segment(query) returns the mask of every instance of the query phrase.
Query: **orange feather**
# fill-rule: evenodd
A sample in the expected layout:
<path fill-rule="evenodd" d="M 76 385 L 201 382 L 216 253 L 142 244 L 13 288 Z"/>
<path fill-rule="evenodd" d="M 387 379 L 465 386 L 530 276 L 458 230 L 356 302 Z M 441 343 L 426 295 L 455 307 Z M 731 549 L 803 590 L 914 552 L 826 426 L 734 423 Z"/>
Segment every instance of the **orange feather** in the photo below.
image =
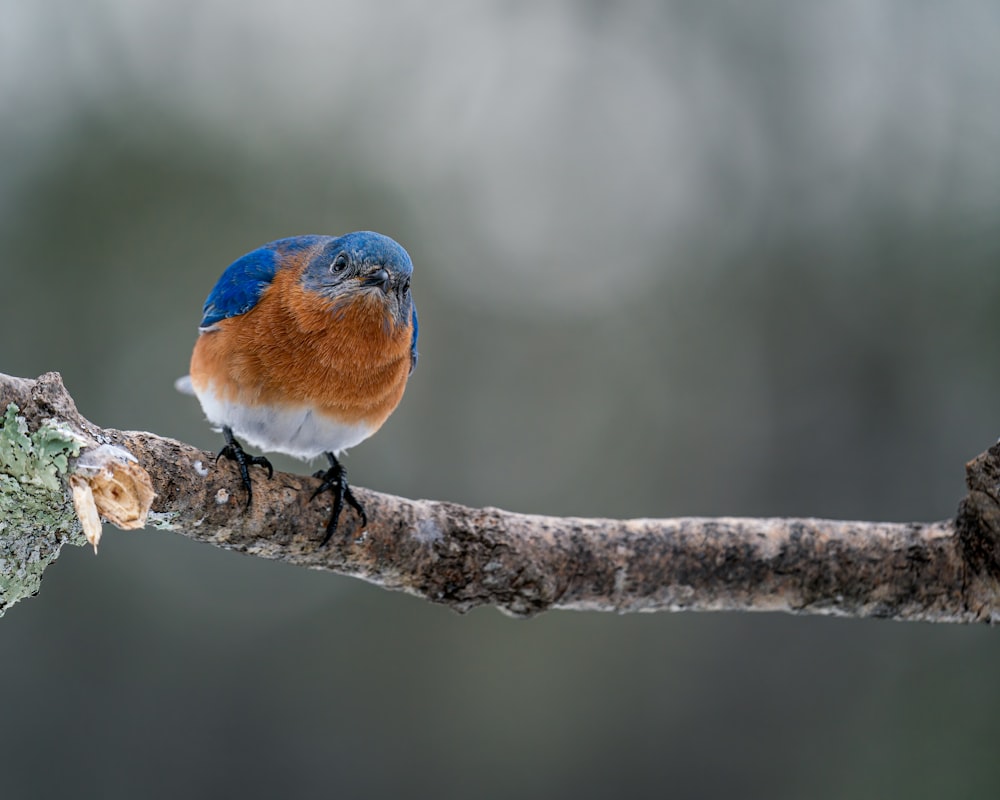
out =
<path fill-rule="evenodd" d="M 304 406 L 343 423 L 372 425 L 372 432 L 381 426 L 399 403 L 409 375 L 412 323 L 395 325 L 376 292 L 363 292 L 339 305 L 305 288 L 300 285 L 301 264 L 280 270 L 253 309 L 241 315 L 222 320 L 211 330 L 199 335 L 191 360 L 191 381 L 198 392 L 210 388 L 223 399 L 249 406 Z"/>

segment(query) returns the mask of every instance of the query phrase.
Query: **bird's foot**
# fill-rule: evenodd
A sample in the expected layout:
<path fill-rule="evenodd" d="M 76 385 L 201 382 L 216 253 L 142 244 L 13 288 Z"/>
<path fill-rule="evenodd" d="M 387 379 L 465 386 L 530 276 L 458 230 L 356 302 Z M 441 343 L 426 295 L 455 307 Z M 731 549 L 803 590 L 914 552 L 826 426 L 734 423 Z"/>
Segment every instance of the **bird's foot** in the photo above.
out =
<path fill-rule="evenodd" d="M 334 504 L 331 517 L 326 527 L 325 536 L 319 547 L 325 546 L 336 531 L 340 515 L 345 503 L 355 510 L 360 519 L 362 529 L 367 526 L 367 516 L 362 506 L 355 497 L 348 483 L 346 472 L 334 455 L 328 452 L 326 455 L 330 463 L 329 469 L 315 472 L 314 477 L 321 478 L 323 482 L 313 493 L 309 500 L 315 499 L 319 494 L 328 491 L 332 491 L 334 495 Z"/>
<path fill-rule="evenodd" d="M 221 449 L 216 457 L 216 463 L 221 457 L 236 462 L 242 481 L 247 493 L 246 509 L 250 507 L 252 502 L 252 484 L 249 474 L 249 466 L 260 466 L 267 469 L 269 479 L 273 477 L 273 468 L 269 460 L 262 456 L 253 456 L 246 453 L 234 436 L 230 427 L 224 426 L 223 431 L 227 444 Z"/>

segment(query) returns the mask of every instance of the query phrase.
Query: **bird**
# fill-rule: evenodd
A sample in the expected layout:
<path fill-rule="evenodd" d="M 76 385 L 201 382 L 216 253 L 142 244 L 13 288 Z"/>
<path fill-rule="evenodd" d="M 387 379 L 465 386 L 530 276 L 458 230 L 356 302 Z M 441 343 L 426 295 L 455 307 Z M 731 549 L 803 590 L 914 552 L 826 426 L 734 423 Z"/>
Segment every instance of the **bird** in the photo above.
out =
<path fill-rule="evenodd" d="M 375 433 L 398 405 L 417 362 L 418 316 L 411 294 L 412 260 L 404 248 L 388 236 L 372 231 L 358 231 L 339 236 L 301 235 L 271 241 L 237 259 L 226 268 L 205 301 L 188 374 L 176 382 L 178 390 L 195 395 L 209 423 L 223 433 L 226 443 L 216 456 L 236 462 L 250 508 L 253 496 L 250 467 L 262 467 L 273 478 L 273 466 L 265 456 L 247 454 L 239 440 L 262 451 L 282 453 L 307 461 L 325 454 L 329 467 L 314 474 L 323 480 L 309 500 L 327 491 L 333 492 L 333 509 L 320 547 L 335 534 L 345 503 L 355 511 L 364 530 L 368 516 L 351 489 L 339 456 Z"/>

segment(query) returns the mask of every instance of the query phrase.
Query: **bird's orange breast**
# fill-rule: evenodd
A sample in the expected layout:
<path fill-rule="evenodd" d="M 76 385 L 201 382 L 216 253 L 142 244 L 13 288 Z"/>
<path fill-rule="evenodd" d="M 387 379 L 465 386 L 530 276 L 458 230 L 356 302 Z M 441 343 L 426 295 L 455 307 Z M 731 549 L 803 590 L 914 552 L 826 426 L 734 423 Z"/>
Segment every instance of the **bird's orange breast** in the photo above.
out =
<path fill-rule="evenodd" d="M 363 292 L 335 307 L 329 300 L 300 286 L 298 269 L 280 270 L 255 307 L 244 314 L 220 321 L 215 328 L 198 336 L 191 363 L 191 380 L 197 392 L 210 389 L 224 400 L 252 406 L 303 406 L 347 424 L 363 423 L 377 429 L 401 400 L 409 372 L 412 324 L 396 325 L 385 308 L 385 299 L 376 291 Z"/>

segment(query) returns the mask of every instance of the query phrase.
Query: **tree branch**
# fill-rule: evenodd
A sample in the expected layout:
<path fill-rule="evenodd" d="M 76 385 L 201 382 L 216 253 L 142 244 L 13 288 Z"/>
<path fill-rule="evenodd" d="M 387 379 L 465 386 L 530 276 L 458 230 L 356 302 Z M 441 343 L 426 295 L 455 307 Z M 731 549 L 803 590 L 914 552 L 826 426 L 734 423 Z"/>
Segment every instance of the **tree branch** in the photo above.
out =
<path fill-rule="evenodd" d="M 462 611 L 488 604 L 515 615 L 529 615 L 552 608 L 627 612 L 665 610 L 765 610 L 937 621 L 994 621 L 1000 613 L 1000 448 L 994 446 L 967 466 L 969 490 L 955 521 L 930 523 L 885 523 L 798 519 L 701 518 L 615 520 L 548 517 L 391 496 L 354 487 L 371 520 L 362 533 L 353 514 L 343 515 L 339 532 L 327 546 L 320 547 L 330 509 L 328 501 L 308 501 L 317 479 L 288 473 L 256 478 L 253 507 L 249 510 L 234 466 L 205 451 L 154 434 L 98 428 L 79 415 L 58 374 L 49 373 L 34 381 L 0 375 L 0 413 L 8 409 L 0 430 L 0 611 L 37 588 L 37 577 L 64 543 L 84 544 L 77 513 L 92 490 L 102 514 L 124 527 L 146 523 L 224 548 L 358 577 L 391 589 L 402 590 Z M 142 485 L 146 474 L 155 493 L 148 516 L 128 510 L 144 503 Z"/>

